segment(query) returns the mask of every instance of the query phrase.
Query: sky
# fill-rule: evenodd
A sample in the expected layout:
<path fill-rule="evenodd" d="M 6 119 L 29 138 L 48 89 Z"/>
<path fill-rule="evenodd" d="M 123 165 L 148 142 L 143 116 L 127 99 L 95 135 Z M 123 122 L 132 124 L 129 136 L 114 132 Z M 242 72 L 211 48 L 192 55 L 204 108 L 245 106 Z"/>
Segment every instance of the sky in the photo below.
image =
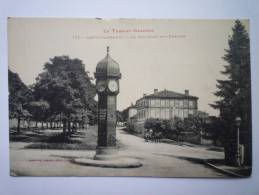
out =
<path fill-rule="evenodd" d="M 106 53 L 106 47 L 110 46 L 110 56 L 119 63 L 122 76 L 120 83 L 120 92 L 118 95 L 118 110 L 123 110 L 145 94 L 151 94 L 156 87 L 159 91 L 165 89 L 183 93 L 185 89 L 189 90 L 191 95 L 198 97 L 198 109 L 207 112 L 211 115 L 218 115 L 218 111 L 208 106 L 218 98 L 213 94 L 217 90 L 216 85 L 216 79 L 227 79 L 220 73 L 227 64 L 222 58 L 228 46 L 228 38 L 232 33 L 231 29 L 234 24 L 234 20 L 195 20 L 143 19 L 57 19 L 10 18 L 8 22 L 8 65 L 11 70 L 18 73 L 23 82 L 28 85 L 33 84 L 37 75 L 43 71 L 43 66 L 51 58 L 55 56 L 67 55 L 71 58 L 78 58 L 82 60 L 85 65 L 86 70 L 90 72 L 90 76 L 94 78 L 93 74 L 95 70 L 97 63 L 105 57 Z M 241 20 L 248 30 L 248 20 Z"/>

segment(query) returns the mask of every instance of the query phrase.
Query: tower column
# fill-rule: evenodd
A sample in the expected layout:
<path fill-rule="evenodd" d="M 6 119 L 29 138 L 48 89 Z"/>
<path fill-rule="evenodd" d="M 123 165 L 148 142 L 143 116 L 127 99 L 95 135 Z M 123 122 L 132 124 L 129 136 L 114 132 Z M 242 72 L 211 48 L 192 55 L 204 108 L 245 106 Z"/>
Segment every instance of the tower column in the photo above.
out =
<path fill-rule="evenodd" d="M 98 142 L 97 146 L 95 159 L 99 160 L 113 158 L 113 155 L 117 153 L 116 140 L 116 124 L 117 120 L 116 115 L 117 96 L 119 92 L 119 79 L 121 78 L 121 74 L 119 68 L 119 64 L 110 57 L 109 52 L 109 47 L 107 47 L 107 54 L 105 58 L 97 64 L 95 76 L 96 78 L 96 88 L 98 95 Z"/>

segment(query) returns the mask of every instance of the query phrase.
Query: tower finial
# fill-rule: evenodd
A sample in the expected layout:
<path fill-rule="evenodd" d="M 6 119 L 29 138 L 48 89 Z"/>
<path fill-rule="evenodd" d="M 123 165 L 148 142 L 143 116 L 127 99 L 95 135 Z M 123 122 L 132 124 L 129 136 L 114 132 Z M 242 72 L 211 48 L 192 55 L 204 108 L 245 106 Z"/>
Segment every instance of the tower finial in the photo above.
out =
<path fill-rule="evenodd" d="M 109 54 L 109 50 L 110 50 L 109 46 L 107 46 L 107 54 Z"/>

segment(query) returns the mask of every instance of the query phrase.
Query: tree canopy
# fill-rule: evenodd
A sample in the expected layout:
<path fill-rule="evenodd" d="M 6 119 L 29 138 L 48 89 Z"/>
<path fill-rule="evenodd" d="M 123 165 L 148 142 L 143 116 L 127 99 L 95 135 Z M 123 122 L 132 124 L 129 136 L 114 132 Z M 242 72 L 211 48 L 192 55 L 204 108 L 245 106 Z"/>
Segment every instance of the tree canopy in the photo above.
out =
<path fill-rule="evenodd" d="M 225 50 L 225 54 L 223 58 L 227 64 L 224 69 L 221 73 L 225 75 L 226 79 L 217 81 L 217 85 L 218 91 L 214 93 L 220 99 L 210 106 L 216 109 L 219 109 L 221 117 L 224 123 L 225 129 L 225 154 L 226 158 L 225 159 L 228 164 L 235 164 L 236 148 L 237 139 L 236 134 L 236 130 L 237 128 L 235 120 L 238 116 L 242 119 L 240 130 L 241 134 L 240 138 L 241 138 L 240 142 L 245 145 L 246 149 L 246 156 L 245 160 L 247 164 L 251 164 L 251 97 L 250 64 L 250 53 L 249 36 L 247 31 L 242 23 L 237 19 L 232 29 L 232 34 L 229 38 L 228 43 L 229 48 Z"/>
<path fill-rule="evenodd" d="M 49 113 L 52 115 L 62 114 L 63 117 L 70 120 L 73 119 L 75 120 L 79 118 L 93 116 L 93 113 L 96 112 L 96 103 L 94 100 L 95 93 L 95 89 L 94 84 L 91 83 L 91 79 L 85 69 L 84 65 L 81 60 L 77 59 L 71 59 L 67 56 L 56 56 L 44 65 L 44 72 L 40 74 L 36 79 L 36 82 L 34 86 L 34 95 L 36 100 L 41 99 L 45 100 L 49 103 L 50 109 Z"/>
<path fill-rule="evenodd" d="M 36 122 L 36 128 L 37 126 L 37 122 L 42 122 L 42 128 L 44 122 L 49 122 L 52 127 L 52 122 L 63 121 L 63 127 L 70 131 L 71 121 L 73 124 L 73 128 L 81 123 L 82 126 L 89 121 L 93 123 L 96 121 L 97 109 L 97 103 L 94 99 L 96 93 L 94 84 L 92 83 L 87 71 L 85 71 L 85 66 L 81 60 L 76 58 L 72 59 L 67 56 L 56 56 L 52 58 L 44 65 L 43 72 L 38 75 L 34 84 L 28 87 L 21 81 L 19 75 L 9 70 L 9 96 L 10 118 L 18 118 L 18 127 L 21 120 L 29 117 Z"/>
<path fill-rule="evenodd" d="M 17 127 L 17 131 L 19 134 L 20 130 L 20 121 L 21 119 L 25 119 L 31 117 L 31 115 L 28 111 L 28 105 L 32 98 L 32 93 L 30 89 L 23 83 L 18 74 L 13 72 L 10 70 L 8 70 L 9 91 L 9 117 L 11 118 L 15 118 L 18 120 Z"/>
<path fill-rule="evenodd" d="M 13 72 L 10 70 L 8 70 L 9 91 L 9 114 L 11 118 L 22 117 L 26 117 L 30 116 L 30 114 L 27 109 L 28 109 L 28 106 L 29 102 L 32 98 L 32 93 L 30 89 L 23 83 L 18 74 Z"/>

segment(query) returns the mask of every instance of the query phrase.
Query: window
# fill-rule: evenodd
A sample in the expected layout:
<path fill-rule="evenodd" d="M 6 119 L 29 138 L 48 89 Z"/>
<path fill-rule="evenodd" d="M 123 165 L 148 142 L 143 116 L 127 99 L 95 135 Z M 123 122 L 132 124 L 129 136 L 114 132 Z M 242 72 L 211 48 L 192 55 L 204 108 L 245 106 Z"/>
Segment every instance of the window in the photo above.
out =
<path fill-rule="evenodd" d="M 189 114 L 187 109 L 185 109 L 184 112 L 184 118 L 188 118 L 188 114 Z"/>
<path fill-rule="evenodd" d="M 166 107 L 167 107 L 171 106 L 169 104 L 170 101 L 169 100 L 165 100 L 166 102 Z"/>
<path fill-rule="evenodd" d="M 179 106 L 182 107 L 183 105 L 183 101 L 181 99 L 179 102 Z"/>
<path fill-rule="evenodd" d="M 160 107 L 160 100 L 158 98 L 156 101 L 156 106 L 159 107 Z"/>
<path fill-rule="evenodd" d="M 151 106 L 153 106 L 154 108 L 155 104 L 155 100 L 152 99 L 151 102 Z"/>
<path fill-rule="evenodd" d="M 189 110 L 189 114 L 192 115 L 194 114 L 194 111 L 193 110 Z"/>
<path fill-rule="evenodd" d="M 179 105 L 179 100 L 175 100 L 175 106 L 178 107 Z"/>
<path fill-rule="evenodd" d="M 183 101 L 184 107 L 188 107 L 188 100 L 185 100 Z"/>
<path fill-rule="evenodd" d="M 165 109 L 161 109 L 161 118 L 164 119 L 166 118 L 166 114 Z"/>
<path fill-rule="evenodd" d="M 149 114 L 148 109 L 145 109 L 145 118 L 149 118 Z"/>
<path fill-rule="evenodd" d="M 190 100 L 189 102 L 189 106 L 192 107 L 194 106 L 194 102 Z"/>
<path fill-rule="evenodd" d="M 174 111 L 174 117 L 179 117 L 179 110 L 178 109 L 174 109 L 173 113 Z"/>
<path fill-rule="evenodd" d="M 179 115 L 177 115 L 181 118 L 184 118 L 183 111 L 182 109 L 179 109 Z"/>
<path fill-rule="evenodd" d="M 156 117 L 155 113 L 155 109 L 151 109 L 150 112 L 150 116 L 151 118 L 155 118 Z"/>
<path fill-rule="evenodd" d="M 160 109 L 158 108 L 154 109 L 156 110 L 155 116 L 156 118 L 160 118 Z"/>
<path fill-rule="evenodd" d="M 165 119 L 170 119 L 170 109 L 166 108 L 165 111 Z"/>
<path fill-rule="evenodd" d="M 175 103 L 175 101 L 174 100 L 170 100 L 170 107 L 174 107 Z"/>
<path fill-rule="evenodd" d="M 165 103 L 166 105 L 165 101 L 166 100 L 161 100 L 161 107 L 165 107 Z"/>

